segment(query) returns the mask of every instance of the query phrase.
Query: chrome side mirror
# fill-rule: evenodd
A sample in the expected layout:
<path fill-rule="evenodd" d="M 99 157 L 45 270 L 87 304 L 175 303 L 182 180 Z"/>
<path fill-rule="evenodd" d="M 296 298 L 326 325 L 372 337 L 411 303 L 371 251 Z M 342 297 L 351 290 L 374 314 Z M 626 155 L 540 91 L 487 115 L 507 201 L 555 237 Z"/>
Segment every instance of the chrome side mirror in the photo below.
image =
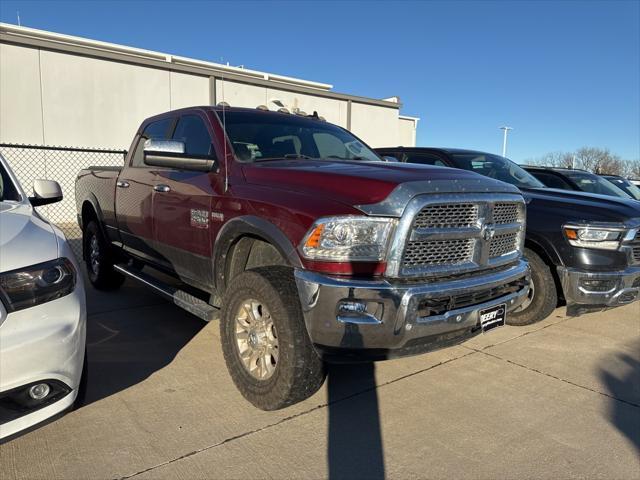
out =
<path fill-rule="evenodd" d="M 38 179 L 33 182 L 33 189 L 34 195 L 28 199 L 33 206 L 40 206 L 55 203 L 61 201 L 63 198 L 63 192 L 58 182 L 50 180 Z"/>
<path fill-rule="evenodd" d="M 185 154 L 185 144 L 179 141 L 169 140 L 147 139 L 145 142 L 143 151 L 145 164 L 151 166 L 208 172 L 213 170 L 216 165 L 216 161 L 215 156 L 211 155 L 203 156 Z"/>

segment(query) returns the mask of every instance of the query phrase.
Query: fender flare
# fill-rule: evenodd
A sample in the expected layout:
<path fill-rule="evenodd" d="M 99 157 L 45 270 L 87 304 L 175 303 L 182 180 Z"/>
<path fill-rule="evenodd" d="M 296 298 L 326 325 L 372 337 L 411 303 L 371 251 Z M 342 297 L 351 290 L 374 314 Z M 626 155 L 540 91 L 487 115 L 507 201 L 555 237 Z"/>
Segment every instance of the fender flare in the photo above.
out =
<path fill-rule="evenodd" d="M 261 239 L 274 246 L 291 267 L 298 268 L 304 268 L 295 247 L 281 229 L 272 223 L 262 218 L 251 215 L 246 215 L 234 218 L 226 223 L 219 231 L 214 243 L 213 254 L 213 267 L 215 290 L 221 293 L 225 291 L 225 271 L 227 256 L 231 247 L 237 239 L 244 235 L 250 235 Z"/>
<path fill-rule="evenodd" d="M 545 238 L 531 235 L 527 232 L 525 239 L 525 248 L 531 245 L 535 248 L 531 249 L 537 252 L 536 253 L 542 252 L 556 268 L 557 267 L 565 265 L 560 255 L 552 243 Z"/>
<path fill-rule="evenodd" d="M 104 216 L 101 208 L 97 198 L 93 193 L 89 193 L 86 198 L 83 199 L 80 206 L 79 219 L 79 226 L 83 232 L 85 225 L 85 220 L 82 216 L 82 211 L 84 208 L 85 203 L 89 202 L 93 209 L 96 215 L 98 222 L 98 226 L 101 232 L 104 236 L 104 238 L 108 238 L 105 231 L 104 222 Z"/>

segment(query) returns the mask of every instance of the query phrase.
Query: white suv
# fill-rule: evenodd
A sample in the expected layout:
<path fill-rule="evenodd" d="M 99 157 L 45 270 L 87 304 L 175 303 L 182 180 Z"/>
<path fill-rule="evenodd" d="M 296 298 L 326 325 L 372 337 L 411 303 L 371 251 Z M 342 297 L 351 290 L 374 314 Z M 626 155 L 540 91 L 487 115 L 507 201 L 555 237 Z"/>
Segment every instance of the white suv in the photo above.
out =
<path fill-rule="evenodd" d="M 84 288 L 78 264 L 62 232 L 37 213 L 33 207 L 61 201 L 62 191 L 56 181 L 36 180 L 33 187 L 34 197 L 26 196 L 4 158 L 0 154 L 0 439 L 4 439 L 72 408 L 86 382 L 86 305 Z"/>

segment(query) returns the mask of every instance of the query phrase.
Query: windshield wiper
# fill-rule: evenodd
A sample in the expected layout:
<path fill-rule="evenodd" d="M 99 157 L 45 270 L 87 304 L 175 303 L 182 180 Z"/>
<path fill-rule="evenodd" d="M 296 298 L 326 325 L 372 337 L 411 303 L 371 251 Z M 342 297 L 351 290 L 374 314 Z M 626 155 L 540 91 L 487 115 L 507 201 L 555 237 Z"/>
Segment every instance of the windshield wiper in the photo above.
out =
<path fill-rule="evenodd" d="M 275 161 L 285 159 L 313 159 L 313 157 L 301 154 L 285 154 L 285 155 L 278 157 L 271 157 L 257 158 L 253 160 L 254 162 L 267 161 Z"/>

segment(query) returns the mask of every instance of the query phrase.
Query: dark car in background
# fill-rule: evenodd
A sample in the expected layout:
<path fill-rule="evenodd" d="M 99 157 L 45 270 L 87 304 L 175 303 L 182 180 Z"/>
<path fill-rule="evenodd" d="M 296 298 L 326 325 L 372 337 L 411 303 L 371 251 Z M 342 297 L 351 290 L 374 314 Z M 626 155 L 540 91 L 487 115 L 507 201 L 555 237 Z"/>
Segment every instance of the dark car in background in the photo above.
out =
<path fill-rule="evenodd" d="M 376 149 L 379 154 L 392 160 L 464 169 L 515 185 L 520 188 L 527 204 L 527 222 L 525 244 L 525 254 L 532 270 L 532 280 L 529 297 L 519 311 L 511 314 L 511 322 L 523 324 L 536 322 L 548 316 L 562 298 L 567 302 L 567 314 L 576 315 L 587 311 L 631 303 L 640 297 L 640 204 L 629 198 L 590 194 L 579 191 L 549 188 L 517 164 L 503 157 L 479 151 L 457 149 L 396 147 Z"/>
<path fill-rule="evenodd" d="M 523 168 L 546 186 L 552 188 L 567 190 L 580 191 L 595 194 L 613 196 L 628 199 L 633 197 L 609 181 L 599 176 L 584 170 L 563 168 L 535 166 L 524 166 Z"/>
<path fill-rule="evenodd" d="M 600 175 L 604 178 L 610 182 L 636 200 L 640 200 L 640 188 L 629 180 L 621 176 L 617 175 Z"/>

